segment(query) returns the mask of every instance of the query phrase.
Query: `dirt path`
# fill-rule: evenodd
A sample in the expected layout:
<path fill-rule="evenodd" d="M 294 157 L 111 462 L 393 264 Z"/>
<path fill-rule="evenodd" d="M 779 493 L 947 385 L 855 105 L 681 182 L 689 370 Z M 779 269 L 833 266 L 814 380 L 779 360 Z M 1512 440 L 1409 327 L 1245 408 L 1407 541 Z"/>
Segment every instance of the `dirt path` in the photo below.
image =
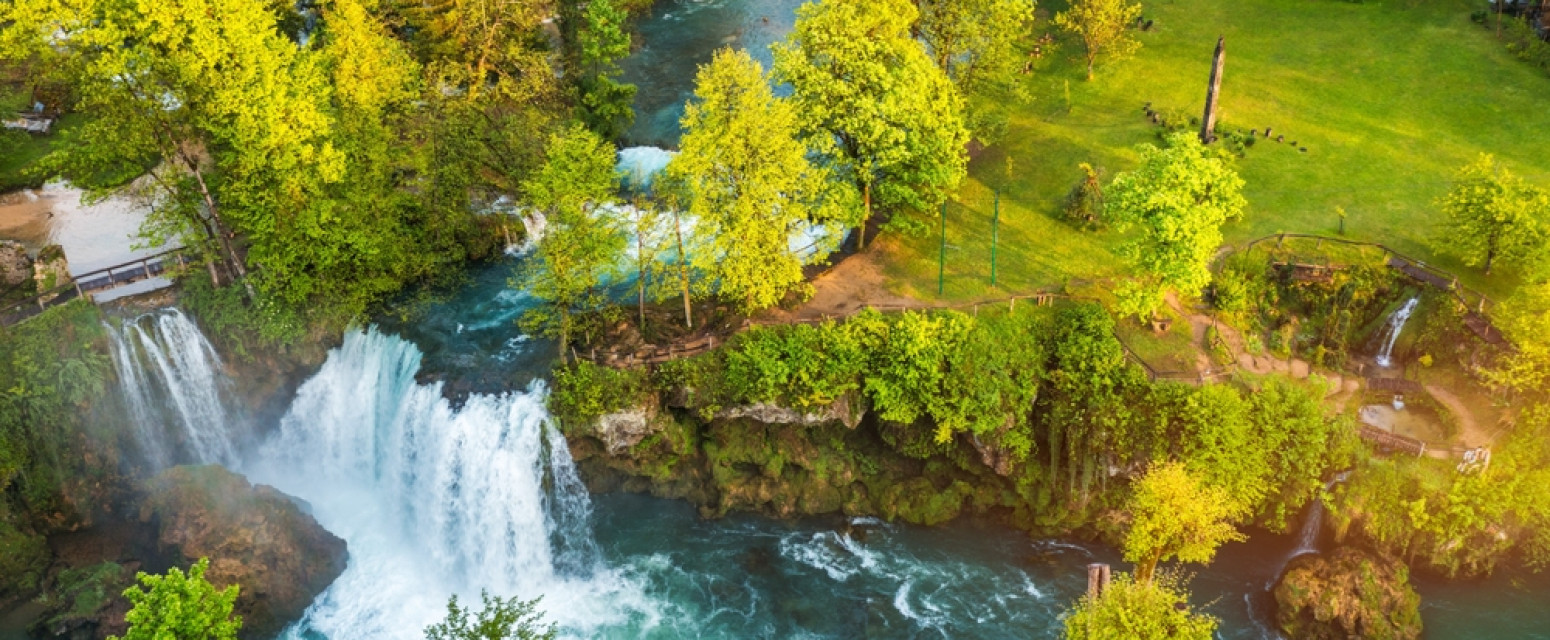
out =
<path fill-rule="evenodd" d="M 874 251 L 868 251 L 847 258 L 812 282 L 816 292 L 810 300 L 792 310 L 773 309 L 759 318 L 760 322 L 787 322 L 811 320 L 848 315 L 868 306 L 921 306 L 922 301 L 892 293 L 886 287 L 886 277 Z"/>
<path fill-rule="evenodd" d="M 1444 387 L 1434 384 L 1424 384 L 1424 388 L 1430 396 L 1443 405 L 1454 415 L 1458 418 L 1460 431 L 1459 439 L 1464 446 L 1472 448 L 1490 445 L 1493 434 L 1486 428 L 1482 427 L 1476 418 L 1475 414 L 1463 400 Z"/>

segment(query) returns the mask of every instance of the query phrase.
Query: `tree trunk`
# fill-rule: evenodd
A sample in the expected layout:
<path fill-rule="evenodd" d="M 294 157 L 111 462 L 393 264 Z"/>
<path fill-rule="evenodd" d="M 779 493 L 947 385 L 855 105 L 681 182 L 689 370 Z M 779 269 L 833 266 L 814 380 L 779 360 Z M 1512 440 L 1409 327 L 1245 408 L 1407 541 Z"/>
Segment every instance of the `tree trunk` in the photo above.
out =
<path fill-rule="evenodd" d="M 1496 254 L 1494 247 L 1488 250 L 1484 266 L 1484 274 L 1488 276 L 1491 275 L 1493 265 Z"/>
<path fill-rule="evenodd" d="M 1142 584 L 1150 584 L 1153 579 L 1156 565 L 1160 562 L 1161 556 L 1161 552 L 1151 552 L 1136 565 L 1136 582 Z"/>
<path fill-rule="evenodd" d="M 1094 68 L 1096 53 L 1089 46 L 1086 56 L 1086 80 L 1091 81 L 1094 76 Z"/>
<path fill-rule="evenodd" d="M 197 164 L 190 162 L 190 166 L 198 184 L 203 200 L 210 211 L 217 237 L 236 278 L 241 280 L 249 299 L 253 299 L 255 294 L 251 282 L 247 280 L 247 274 L 242 262 L 236 254 L 212 196 Z"/>
<path fill-rule="evenodd" d="M 1502 22 L 1504 9 L 1506 0 L 1495 0 L 1497 9 L 1496 34 L 1497 39 L 1500 40 L 1502 36 Z"/>
<path fill-rule="evenodd" d="M 680 287 L 683 303 L 686 328 L 693 329 L 687 258 L 684 249 L 681 226 L 681 215 L 674 207 L 675 235 L 678 255 Z"/>
<path fill-rule="evenodd" d="M 559 342 L 558 347 L 560 364 L 563 366 L 568 365 L 566 353 L 568 349 L 570 316 L 569 311 L 561 309 L 561 313 Z"/>
<path fill-rule="evenodd" d="M 863 219 L 858 229 L 858 234 L 857 251 L 859 252 L 865 248 L 866 232 L 866 228 L 871 216 L 871 193 L 872 185 L 870 179 L 864 185 L 864 212 Z"/>

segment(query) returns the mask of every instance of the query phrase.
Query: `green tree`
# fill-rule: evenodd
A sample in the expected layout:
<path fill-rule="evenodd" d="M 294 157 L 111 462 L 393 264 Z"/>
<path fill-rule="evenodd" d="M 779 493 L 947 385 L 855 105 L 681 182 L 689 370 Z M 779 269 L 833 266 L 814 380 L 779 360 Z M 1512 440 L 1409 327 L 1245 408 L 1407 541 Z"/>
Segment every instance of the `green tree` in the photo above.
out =
<path fill-rule="evenodd" d="M 1007 89 L 1013 87 L 1022 57 L 1021 44 L 1030 32 L 1034 17 L 1035 2 L 1031 0 L 913 0 L 920 16 L 914 29 L 939 69 L 949 76 L 966 100 L 968 120 L 976 137 L 983 141 L 993 139 L 1005 125 L 1005 113 L 994 109 Z"/>
<path fill-rule="evenodd" d="M 1129 30 L 1142 13 L 1142 5 L 1129 3 L 1125 0 L 1075 0 L 1068 10 L 1055 15 L 1054 23 L 1082 40 L 1087 67 L 1087 79 L 1092 80 L 1095 63 L 1099 57 L 1105 55 L 1112 60 L 1128 57 L 1142 46 L 1129 34 Z"/>
<path fill-rule="evenodd" d="M 460 606 L 455 595 L 450 598 L 447 606 L 448 612 L 445 619 L 426 628 L 425 632 L 428 640 L 553 640 L 557 633 L 554 624 L 544 625 L 542 612 L 537 611 L 538 599 L 523 601 L 514 597 L 504 599 L 481 591 L 483 608 L 476 613 Z"/>
<path fill-rule="evenodd" d="M 1222 242 L 1220 227 L 1224 221 L 1241 217 L 1246 202 L 1241 194 L 1243 183 L 1228 161 L 1204 147 L 1186 131 L 1169 135 L 1165 149 L 1146 144 L 1141 147 L 1141 167 L 1117 176 L 1106 194 L 1105 212 L 1122 231 L 1134 226 L 1141 226 L 1141 237 L 1122 250 L 1141 274 L 1118 289 L 1120 312 L 1147 317 L 1161 306 L 1166 289 L 1173 288 L 1188 296 L 1196 296 L 1212 280 L 1208 264 Z"/>
<path fill-rule="evenodd" d="M 1487 371 L 1487 379 L 1494 385 L 1533 397 L 1543 397 L 1550 389 L 1550 282 L 1530 282 L 1522 285 L 1506 300 L 1494 308 L 1493 319 L 1506 336 L 1511 339 L 1515 348 L 1514 352 L 1499 360 L 1495 367 Z"/>
<path fill-rule="evenodd" d="M 875 204 L 929 210 L 942 202 L 966 175 L 968 133 L 963 121 L 963 100 L 946 74 L 931 61 L 921 44 L 910 35 L 918 14 L 908 0 L 826 0 L 799 7 L 797 23 L 787 42 L 774 46 L 774 78 L 793 87 L 792 101 L 809 146 L 837 176 L 854 184 L 862 194 L 863 210 L 857 244 L 865 246 L 864 228 Z"/>
<path fill-rule="evenodd" d="M 138 573 L 138 579 L 144 588 L 132 586 L 122 594 L 130 601 L 132 609 L 125 615 L 130 627 L 122 640 L 235 640 L 242 625 L 242 618 L 231 613 L 240 588 L 235 584 L 218 590 L 204 578 L 209 565 L 208 558 L 202 558 L 186 573 L 174 566 L 164 577 Z M 110 636 L 110 640 L 120 640 L 115 636 Z"/>
<path fill-rule="evenodd" d="M 1113 580 L 1106 591 L 1096 597 L 1084 595 L 1073 610 L 1064 619 L 1064 637 L 1068 640 L 1211 640 L 1219 620 L 1211 616 L 1191 611 L 1188 606 L 1188 593 L 1171 581 L 1161 580 L 1148 582 L 1138 581 L 1121 572 Z"/>
<path fill-rule="evenodd" d="M 1459 171 L 1449 192 L 1437 202 L 1447 217 L 1442 245 L 1451 248 L 1470 266 L 1482 265 L 1488 276 L 1498 260 L 1526 266 L 1546 255 L 1547 227 L 1550 222 L 1550 194 L 1526 183 L 1488 154 L 1483 154 Z"/>
<path fill-rule="evenodd" d="M 1219 546 L 1226 542 L 1245 539 L 1230 523 L 1242 510 L 1236 498 L 1223 489 L 1204 485 L 1180 463 L 1166 462 L 1154 466 L 1137 482 L 1127 506 L 1133 520 L 1123 546 L 1125 560 L 1136 564 L 1136 579 L 1142 583 L 1152 583 L 1157 563 L 1175 557 L 1184 562 L 1209 563 Z"/>
<path fill-rule="evenodd" d="M 629 55 L 631 39 L 625 28 L 629 17 L 627 9 L 617 0 L 589 0 L 585 2 L 567 0 L 562 3 L 560 13 L 563 33 L 566 37 L 577 90 L 580 94 L 580 119 L 596 133 L 608 140 L 617 139 L 628 129 L 634 118 L 632 103 L 638 88 L 617 80 L 620 71 L 617 61 Z"/>
<path fill-rule="evenodd" d="M 325 107 L 329 92 L 318 71 L 317 56 L 286 39 L 277 28 L 271 3 L 260 0 L 180 0 L 152 3 L 118 0 L 63 4 L 46 0 L 24 0 L 0 6 L 0 57 L 11 59 L 37 58 L 46 62 L 32 66 L 73 88 L 76 109 L 87 117 L 80 130 L 45 160 L 48 170 L 75 175 L 96 175 L 105 172 L 134 176 L 151 167 L 158 202 L 143 232 L 155 245 L 173 239 L 208 248 L 240 279 L 247 271 L 232 242 L 233 230 L 250 233 L 256 246 L 309 192 L 308 184 L 339 179 L 339 157 L 326 138 L 330 123 Z M 124 185 L 113 185 L 94 190 L 97 197 Z"/>
<path fill-rule="evenodd" d="M 545 165 L 523 184 L 528 202 L 547 217 L 544 235 L 538 242 L 533 257 L 519 277 L 522 286 L 545 304 L 527 313 L 522 322 L 531 329 L 560 339 L 561 359 L 577 331 L 576 314 L 592 317 L 608 303 L 601 286 L 616 275 L 627 240 L 610 220 L 604 208 L 618 189 L 613 146 L 579 124 L 550 137 Z"/>
<path fill-rule="evenodd" d="M 832 187 L 827 172 L 812 164 L 797 136 L 797 118 L 790 103 L 775 97 L 760 65 L 746 51 L 723 49 L 698 72 L 695 98 L 686 107 L 680 152 L 667 167 L 668 181 L 679 189 L 686 209 L 704 228 L 711 245 L 694 258 L 695 264 L 715 282 L 718 295 L 746 314 L 777 305 L 787 293 L 804 285 L 801 258 L 790 248 L 790 238 L 805 224 L 844 221 L 853 208 L 844 196 L 850 192 Z"/>

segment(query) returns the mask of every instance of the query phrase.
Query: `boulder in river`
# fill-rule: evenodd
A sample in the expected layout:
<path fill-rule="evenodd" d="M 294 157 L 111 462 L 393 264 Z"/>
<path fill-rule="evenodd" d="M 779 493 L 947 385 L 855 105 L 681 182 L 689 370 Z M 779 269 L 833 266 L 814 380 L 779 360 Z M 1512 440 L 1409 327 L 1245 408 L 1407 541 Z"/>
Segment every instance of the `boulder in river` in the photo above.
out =
<path fill-rule="evenodd" d="M 1419 638 L 1422 630 L 1418 595 L 1409 582 L 1407 568 L 1398 560 L 1380 556 L 1352 547 L 1340 547 L 1331 553 L 1322 555 L 1306 555 L 1293 559 L 1275 587 L 1278 626 L 1293 640 L 1354 638 L 1404 640 Z"/>
<path fill-rule="evenodd" d="M 235 583 L 241 587 L 235 610 L 244 618 L 243 638 L 272 638 L 302 614 L 315 598 L 345 570 L 347 558 L 346 542 L 323 529 L 299 502 L 267 485 L 252 485 L 243 477 L 217 465 L 172 467 L 148 481 L 139 520 L 155 527 L 159 549 L 185 567 L 204 557 L 211 559 L 207 577 L 217 588 Z"/>

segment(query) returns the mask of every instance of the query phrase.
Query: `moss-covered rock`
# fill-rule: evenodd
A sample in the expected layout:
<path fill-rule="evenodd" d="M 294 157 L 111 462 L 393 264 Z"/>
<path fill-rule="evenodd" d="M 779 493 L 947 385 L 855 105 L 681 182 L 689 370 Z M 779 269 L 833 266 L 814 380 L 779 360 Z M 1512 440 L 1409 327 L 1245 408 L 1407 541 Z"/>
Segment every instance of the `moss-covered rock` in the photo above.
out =
<path fill-rule="evenodd" d="M 1330 554 L 1301 556 L 1292 561 L 1273 591 L 1278 607 L 1277 624 L 1291 639 L 1324 639 L 1365 638 L 1371 640 L 1406 640 L 1420 637 L 1422 625 L 1419 609 L 1420 598 L 1410 584 L 1407 568 L 1397 560 L 1379 556 L 1351 547 L 1340 547 Z"/>
<path fill-rule="evenodd" d="M 345 542 L 324 529 L 291 498 L 270 487 L 250 484 L 246 479 L 217 465 L 170 468 L 145 483 L 147 495 L 141 510 L 141 521 L 155 527 L 159 548 L 185 566 L 206 557 L 211 559 L 207 578 L 218 587 L 241 585 L 235 609 L 244 619 L 243 637 L 270 638 L 299 617 L 315 598 L 345 570 L 347 556 Z"/>
<path fill-rule="evenodd" d="M 95 640 L 113 635 L 123 635 L 127 630 L 125 615 L 129 609 L 128 601 L 120 594 L 134 582 L 134 571 L 113 561 L 94 565 L 63 570 L 55 577 L 53 586 L 39 601 L 47 607 L 45 614 L 31 626 L 33 634 L 42 637 L 76 640 Z"/>

